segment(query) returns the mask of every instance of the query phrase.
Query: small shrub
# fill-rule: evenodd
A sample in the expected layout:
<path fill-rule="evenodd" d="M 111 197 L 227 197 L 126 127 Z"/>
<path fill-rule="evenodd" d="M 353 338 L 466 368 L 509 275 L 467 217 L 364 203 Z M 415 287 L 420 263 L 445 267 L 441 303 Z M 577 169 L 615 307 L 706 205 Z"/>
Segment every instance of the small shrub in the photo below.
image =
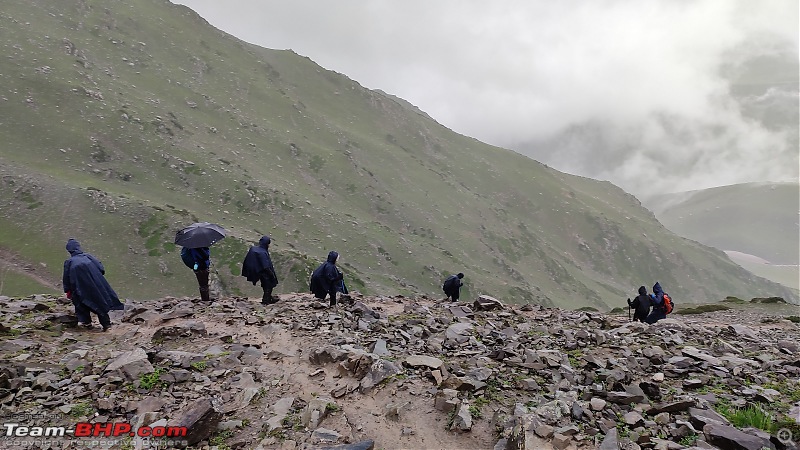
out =
<path fill-rule="evenodd" d="M 214 446 L 217 446 L 218 450 L 222 450 L 230 448 L 225 442 L 228 439 L 233 436 L 233 430 L 225 430 L 217 433 L 209 439 L 209 443 Z"/>
<path fill-rule="evenodd" d="M 328 412 L 335 412 L 340 411 L 341 408 L 337 405 L 334 403 L 327 403 L 325 409 Z"/>
<path fill-rule="evenodd" d="M 71 417 L 79 418 L 77 417 L 91 416 L 94 411 L 94 409 L 89 402 L 83 402 L 72 406 L 69 413 Z"/>
<path fill-rule="evenodd" d="M 201 372 L 205 370 L 207 367 L 207 363 L 205 360 L 201 360 L 190 364 L 191 368 Z"/>
<path fill-rule="evenodd" d="M 265 387 L 261 386 L 251 400 L 249 404 L 253 404 L 256 403 L 266 396 L 266 395 L 268 391 Z"/>
<path fill-rule="evenodd" d="M 145 389 L 149 390 L 157 386 L 161 386 L 166 383 L 160 381 L 160 374 L 166 370 L 162 368 L 156 368 L 153 372 L 146 374 L 141 375 L 139 379 L 139 387 Z"/>
<path fill-rule="evenodd" d="M 746 303 L 746 301 L 737 297 L 733 296 L 729 296 L 722 300 L 722 301 L 726 303 L 730 303 L 741 304 Z"/>
<path fill-rule="evenodd" d="M 800 316 L 796 316 L 792 315 L 793 316 L 787 316 L 786 319 L 794 323 L 800 323 Z"/>
<path fill-rule="evenodd" d="M 475 405 L 471 405 L 468 409 L 473 418 L 478 419 L 482 418 L 482 412 L 480 408 Z"/>
<path fill-rule="evenodd" d="M 678 443 L 684 446 L 689 447 L 693 446 L 697 440 L 698 439 L 698 435 L 694 433 L 691 433 L 687 435 L 680 439 Z"/>

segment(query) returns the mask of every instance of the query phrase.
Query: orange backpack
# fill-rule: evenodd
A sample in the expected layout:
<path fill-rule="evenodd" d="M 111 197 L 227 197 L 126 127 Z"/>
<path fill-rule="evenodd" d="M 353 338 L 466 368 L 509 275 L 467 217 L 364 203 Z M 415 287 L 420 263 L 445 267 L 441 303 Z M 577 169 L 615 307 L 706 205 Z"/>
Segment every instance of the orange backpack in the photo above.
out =
<path fill-rule="evenodd" d="M 665 312 L 665 314 L 670 314 L 673 310 L 674 304 L 670 296 L 665 292 L 663 294 L 663 308 Z"/>

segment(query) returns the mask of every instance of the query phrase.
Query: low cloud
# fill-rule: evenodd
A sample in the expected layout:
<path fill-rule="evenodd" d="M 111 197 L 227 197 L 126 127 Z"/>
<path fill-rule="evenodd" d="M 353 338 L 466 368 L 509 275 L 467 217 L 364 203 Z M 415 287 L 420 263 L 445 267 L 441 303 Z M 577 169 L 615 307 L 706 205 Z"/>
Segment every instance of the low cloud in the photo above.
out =
<path fill-rule="evenodd" d="M 609 180 L 638 195 L 707 187 L 741 182 L 798 179 L 797 108 L 798 3 L 794 0 L 602 1 L 517 1 L 489 2 L 479 0 L 401 1 L 387 0 L 320 2 L 308 0 L 182 0 L 214 25 L 245 40 L 270 48 L 289 48 L 362 83 L 406 99 L 456 131 L 496 145 L 513 148 L 564 171 Z M 758 72 L 765 61 L 775 70 Z"/>

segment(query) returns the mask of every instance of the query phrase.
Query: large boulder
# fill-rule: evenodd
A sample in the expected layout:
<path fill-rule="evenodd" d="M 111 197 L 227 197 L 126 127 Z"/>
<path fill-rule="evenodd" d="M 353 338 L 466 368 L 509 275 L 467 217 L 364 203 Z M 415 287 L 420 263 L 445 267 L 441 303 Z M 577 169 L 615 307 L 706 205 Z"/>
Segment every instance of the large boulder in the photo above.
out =
<path fill-rule="evenodd" d="M 746 433 L 734 427 L 726 425 L 710 423 L 704 426 L 703 429 L 707 442 L 723 450 L 761 450 L 765 449 L 772 450 L 776 449 L 775 445 L 768 439 L 765 439 L 755 435 Z"/>
<path fill-rule="evenodd" d="M 135 348 L 135 349 L 121 354 L 109 363 L 103 371 L 106 372 L 118 371 L 123 376 L 129 380 L 136 380 L 142 375 L 154 372 L 154 368 L 149 361 L 147 353 L 141 348 Z"/>
<path fill-rule="evenodd" d="M 216 410 L 209 398 L 203 398 L 196 401 L 180 413 L 177 417 L 171 424 L 171 426 L 182 427 L 186 427 L 187 431 L 185 439 L 190 446 L 194 445 L 210 437 L 223 417 L 222 412 Z"/>

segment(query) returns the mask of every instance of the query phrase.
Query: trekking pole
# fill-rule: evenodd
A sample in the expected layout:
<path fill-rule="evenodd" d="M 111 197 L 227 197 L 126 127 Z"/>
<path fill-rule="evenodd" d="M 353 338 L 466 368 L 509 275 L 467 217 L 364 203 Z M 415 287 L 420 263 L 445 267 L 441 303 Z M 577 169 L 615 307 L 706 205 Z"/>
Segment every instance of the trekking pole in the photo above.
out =
<path fill-rule="evenodd" d="M 630 298 L 628 298 L 628 312 L 629 322 L 632 321 L 631 316 L 631 311 Z"/>

